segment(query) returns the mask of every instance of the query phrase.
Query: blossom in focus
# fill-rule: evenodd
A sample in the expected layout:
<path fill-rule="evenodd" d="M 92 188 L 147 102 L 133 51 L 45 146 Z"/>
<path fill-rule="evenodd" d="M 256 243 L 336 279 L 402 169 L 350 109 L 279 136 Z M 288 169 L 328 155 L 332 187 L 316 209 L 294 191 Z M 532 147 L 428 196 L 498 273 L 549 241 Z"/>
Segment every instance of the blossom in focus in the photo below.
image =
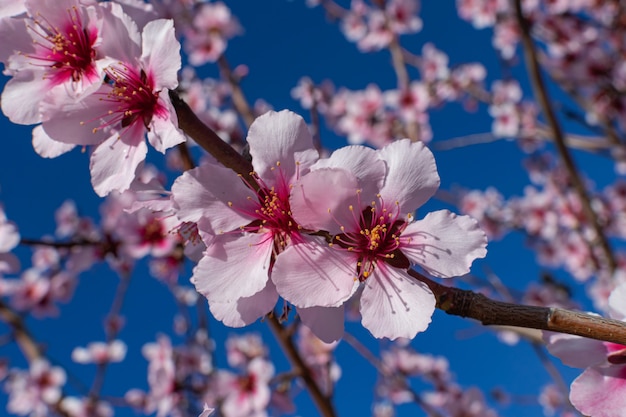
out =
<path fill-rule="evenodd" d="M 92 93 L 98 88 L 104 78 L 104 67 L 113 61 L 110 54 L 115 53 L 113 36 L 103 36 L 103 31 L 116 26 L 119 19 L 112 11 L 121 12 L 121 6 L 112 3 L 106 7 L 90 1 L 64 0 L 53 2 L 27 0 L 23 3 L 28 13 L 20 17 L 0 19 L 0 36 L 11 41 L 0 46 L 0 59 L 5 65 L 5 73 L 13 76 L 7 83 L 2 94 L 2 110 L 12 122 L 22 124 L 32 124 L 42 122 L 40 104 L 45 98 L 58 95 L 76 99 Z"/>
<path fill-rule="evenodd" d="M 105 67 L 105 81 L 97 91 L 77 102 L 58 96 L 48 97 L 42 105 L 44 132 L 55 141 L 83 145 L 94 145 L 90 166 L 92 181 L 96 193 L 103 197 L 114 190 L 123 191 L 129 188 L 139 164 L 143 162 L 147 154 L 146 135 L 151 145 L 161 153 L 185 140 L 183 133 L 178 128 L 176 116 L 168 92 L 178 86 L 177 73 L 181 66 L 180 45 L 175 37 L 172 20 L 157 20 L 147 23 L 140 35 L 134 22 L 124 14 L 117 33 L 119 50 L 116 56 L 118 61 Z"/>
<path fill-rule="evenodd" d="M 406 139 L 393 143 L 377 151 L 357 146 L 341 149 L 312 168 L 311 172 L 294 185 L 290 202 L 294 218 L 303 228 L 327 231 L 332 237 L 331 244 L 313 251 L 298 244 L 286 249 L 283 257 L 278 257 L 273 274 L 278 292 L 297 307 L 337 307 L 353 294 L 354 289 L 349 283 L 361 283 L 360 310 L 363 324 L 375 337 L 412 338 L 427 327 L 435 305 L 434 296 L 426 285 L 409 276 L 405 270 L 417 264 L 430 275 L 441 278 L 459 276 L 468 272 L 473 261 L 485 255 L 487 239 L 474 220 L 467 216 L 458 216 L 446 210 L 430 213 L 420 221 L 413 220 L 413 212 L 430 198 L 440 185 L 433 154 L 421 143 L 413 143 Z"/>
<path fill-rule="evenodd" d="M 173 199 L 179 209 L 176 214 L 180 221 L 197 223 L 199 232 L 207 247 L 203 257 L 194 269 L 192 280 L 197 290 L 207 298 L 212 314 L 227 325 L 239 327 L 251 323 L 272 309 L 278 298 L 270 273 L 276 259 L 281 257 L 284 250 L 295 242 L 320 242 L 322 238 L 305 235 L 292 217 L 289 202 L 291 186 L 319 158 L 304 119 L 290 112 L 269 112 L 258 118 L 250 127 L 248 138 L 254 171 L 253 176 L 256 185 L 248 183 L 228 168 L 213 162 L 208 162 L 179 176 L 172 187 Z"/>

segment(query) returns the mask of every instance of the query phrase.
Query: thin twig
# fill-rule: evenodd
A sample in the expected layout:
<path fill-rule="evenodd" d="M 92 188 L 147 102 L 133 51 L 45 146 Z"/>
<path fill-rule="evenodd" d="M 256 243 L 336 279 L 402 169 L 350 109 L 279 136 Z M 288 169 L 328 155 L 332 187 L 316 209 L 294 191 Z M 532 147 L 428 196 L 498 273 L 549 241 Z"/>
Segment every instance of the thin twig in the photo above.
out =
<path fill-rule="evenodd" d="M 223 54 L 217 61 L 222 77 L 227 80 L 231 88 L 231 95 L 235 109 L 243 119 L 248 129 L 256 117 L 255 116 L 240 86 L 238 77 L 237 79 L 233 73 L 227 60 Z"/>
<path fill-rule="evenodd" d="M 282 325 L 274 314 L 269 314 L 266 319 L 276 338 L 292 365 L 294 369 L 302 379 L 319 411 L 321 416 L 328 417 L 335 417 L 336 415 L 334 408 L 329 398 L 325 396 L 313 377 L 311 371 L 304 361 L 295 345 L 291 336 Z"/>

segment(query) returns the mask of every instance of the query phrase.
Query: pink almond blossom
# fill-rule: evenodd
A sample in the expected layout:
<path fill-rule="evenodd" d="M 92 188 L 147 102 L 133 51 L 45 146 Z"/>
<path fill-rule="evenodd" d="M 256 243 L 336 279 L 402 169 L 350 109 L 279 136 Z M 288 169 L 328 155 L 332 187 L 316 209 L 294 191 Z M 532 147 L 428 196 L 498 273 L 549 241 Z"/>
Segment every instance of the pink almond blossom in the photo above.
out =
<path fill-rule="evenodd" d="M 140 36 L 136 24 L 124 15 L 116 33 L 109 36 L 117 36 L 119 61 L 104 68 L 105 81 L 97 91 L 77 102 L 69 102 L 61 96 L 50 97 L 42 105 L 44 120 L 43 127 L 47 135 L 55 141 L 82 145 L 95 145 L 90 164 L 92 183 L 97 194 L 103 196 L 114 190 L 123 191 L 129 188 L 139 164 L 143 162 L 147 154 L 146 135 L 151 145 L 161 153 L 185 140 L 183 133 L 178 128 L 176 116 L 168 92 L 178 86 L 177 73 L 181 66 L 180 45 L 175 37 L 172 20 L 157 20 L 147 23 Z"/>
<path fill-rule="evenodd" d="M 228 168 L 213 162 L 208 162 L 179 176 L 172 187 L 173 200 L 178 206 L 177 217 L 184 222 L 195 222 L 207 247 L 203 257 L 194 269 L 192 280 L 197 290 L 207 298 L 212 314 L 227 325 L 239 327 L 251 323 L 272 309 L 279 297 L 269 276 L 276 258 L 280 258 L 283 251 L 294 242 L 319 242 L 321 238 L 304 235 L 299 225 L 293 220 L 289 206 L 290 187 L 319 158 L 307 126 L 302 118 L 288 111 L 276 112 L 271 111 L 257 118 L 250 127 L 248 139 L 257 189 Z"/>
<path fill-rule="evenodd" d="M 405 138 L 376 151 L 357 146 L 342 150 L 341 154 L 324 162 L 323 168 L 315 167 L 295 185 L 290 202 L 294 217 L 304 228 L 326 231 L 333 237 L 329 245 L 312 250 L 302 245 L 294 245 L 286 249 L 283 256 L 278 258 L 274 270 L 274 280 L 280 295 L 298 307 L 337 307 L 355 291 L 348 283 L 361 283 L 364 292 L 360 295 L 362 323 L 375 337 L 395 339 L 399 337 L 412 338 L 427 327 L 435 307 L 435 299 L 428 287 L 407 274 L 406 269 L 417 264 L 430 275 L 443 278 L 462 275 L 468 272 L 472 262 L 486 254 L 486 237 L 473 219 L 467 216 L 458 216 L 446 210 L 437 211 L 416 222 L 412 213 L 430 198 L 440 185 L 433 154 L 421 143 L 413 143 Z M 385 166 L 384 181 L 378 192 L 372 189 L 374 171 L 367 172 L 360 167 L 374 167 L 377 161 Z M 336 321 L 344 321 L 337 313 Z"/>
<path fill-rule="evenodd" d="M 52 1 L 26 0 L 23 5 L 28 13 L 18 18 L 6 18 L 0 20 L 0 37 L 12 40 L 0 46 L 0 61 L 5 63 L 6 71 L 14 77 L 8 81 L 2 94 L 2 110 L 13 123 L 30 124 L 41 122 L 40 103 L 46 98 L 56 95 L 69 96 L 72 100 L 93 93 L 99 86 L 104 78 L 104 67 L 114 60 L 109 56 L 114 50 L 109 36 L 102 36 L 107 29 L 116 25 L 119 18 L 111 11 L 121 12 L 121 6 L 112 3 L 105 8 L 94 1 L 64 0 Z"/>

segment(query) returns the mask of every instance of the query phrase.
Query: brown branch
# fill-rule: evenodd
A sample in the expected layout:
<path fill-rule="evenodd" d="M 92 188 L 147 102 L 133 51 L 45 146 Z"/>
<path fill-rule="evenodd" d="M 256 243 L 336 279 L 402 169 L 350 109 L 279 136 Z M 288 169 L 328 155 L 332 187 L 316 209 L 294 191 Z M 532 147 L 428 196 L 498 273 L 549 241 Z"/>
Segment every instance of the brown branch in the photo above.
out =
<path fill-rule="evenodd" d="M 572 183 L 581 201 L 583 213 L 595 232 L 595 242 L 590 242 L 591 247 L 598 243 L 602 250 L 608 267 L 611 272 L 615 271 L 617 264 L 614 254 L 605 235 L 598 217 L 592 207 L 591 202 L 573 159 L 565 143 L 564 135 L 551 104 L 542 76 L 537 56 L 530 33 L 530 24 L 523 14 L 520 0 L 514 0 L 515 12 L 518 25 L 520 29 L 526 64 L 534 94 L 540 105 L 552 132 L 555 144 Z M 593 247 L 589 248 L 593 251 Z"/>
<path fill-rule="evenodd" d="M 13 337 L 25 356 L 30 363 L 43 356 L 40 348 L 35 341 L 28 330 L 22 318 L 22 317 L 1 301 L 0 302 L 0 319 L 6 323 L 11 327 L 13 333 Z"/>
<path fill-rule="evenodd" d="M 294 343 L 290 333 L 282 326 L 277 317 L 273 314 L 269 314 L 266 319 L 275 336 L 296 372 L 302 379 L 319 411 L 321 416 L 328 417 L 335 417 L 336 415 L 334 408 L 329 398 L 325 396 L 312 376 L 312 372 L 302 358 Z"/>
<path fill-rule="evenodd" d="M 245 180 L 252 184 L 256 183 L 251 175 L 253 168 L 250 162 L 245 159 L 234 149 L 220 138 L 216 133 L 202 122 L 185 102 L 180 98 L 176 92 L 170 90 L 170 97 L 177 114 L 179 127 L 201 147 L 213 156 L 223 165 L 242 175 Z"/>
<path fill-rule="evenodd" d="M 414 270 L 408 269 L 409 275 L 427 284 L 435 296 L 436 300 L 436 306 L 448 314 L 476 319 L 485 325 L 509 326 L 538 329 L 569 334 L 626 345 L 626 323 L 618 320 L 604 318 L 584 313 L 558 308 L 541 307 L 513 304 L 490 299 L 483 295 L 466 290 L 445 286 L 435 282 Z"/>

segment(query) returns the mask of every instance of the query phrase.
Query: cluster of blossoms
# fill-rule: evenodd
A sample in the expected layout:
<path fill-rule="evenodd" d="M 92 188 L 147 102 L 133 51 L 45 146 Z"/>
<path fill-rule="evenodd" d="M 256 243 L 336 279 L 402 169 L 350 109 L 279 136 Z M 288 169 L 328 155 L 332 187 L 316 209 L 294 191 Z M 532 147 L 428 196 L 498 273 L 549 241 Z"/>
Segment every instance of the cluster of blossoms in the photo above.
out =
<path fill-rule="evenodd" d="M 412 349 L 406 342 L 401 340 L 395 343 L 381 353 L 381 373 L 376 389 L 379 402 L 375 411 L 374 416 L 393 415 L 393 408 L 404 403 L 415 401 L 415 396 L 419 397 L 429 414 L 450 417 L 496 417 L 497 413 L 488 407 L 480 390 L 474 387 L 465 390 L 454 381 L 454 375 L 450 372 L 448 361 L 443 357 L 419 353 Z M 418 393 L 413 390 L 410 381 L 414 379 L 418 379 L 433 387 L 432 391 L 424 389 Z"/>
<path fill-rule="evenodd" d="M 519 84 L 515 80 L 495 81 L 490 91 L 484 87 L 486 72 L 481 64 L 471 63 L 449 68 L 447 55 L 429 43 L 423 46 L 419 66 L 422 80 L 412 81 L 408 87 L 382 91 L 373 83 L 363 90 L 353 91 L 342 88 L 336 89 L 329 81 L 316 86 L 309 78 L 302 78 L 299 83 L 292 91 L 292 96 L 299 101 L 304 108 L 314 108 L 323 115 L 328 125 L 339 133 L 346 136 L 351 144 L 367 143 L 376 147 L 382 147 L 396 140 L 407 136 L 407 126 L 413 125 L 417 126 L 418 138 L 424 142 L 430 142 L 433 135 L 429 120 L 429 112 L 439 108 L 445 103 L 460 101 L 467 109 L 474 109 L 480 101 L 488 105 L 488 112 L 493 118 L 492 133 L 495 137 L 518 138 L 521 146 L 528 151 L 535 150 L 539 133 L 537 122 L 537 108 L 532 102 L 521 101 L 522 95 Z"/>
<path fill-rule="evenodd" d="M 38 153 L 46 157 L 55 157 L 70 150 L 76 145 L 93 147 L 90 166 L 93 186 L 99 195 L 128 189 L 147 153 L 146 136 L 153 147 L 161 152 L 186 140 L 179 127 L 167 92 L 178 86 L 177 73 L 181 66 L 180 45 L 176 39 L 172 20 L 146 20 L 153 17 L 150 12 L 129 6 L 125 10 L 119 3 L 71 0 L 49 3 L 32 0 L 24 0 L 25 13 L 0 20 L 0 32 L 5 39 L 12 39 L 12 43 L 5 43 L 0 51 L 0 59 L 5 65 L 5 74 L 12 76 L 2 94 L 2 110 L 12 122 L 20 124 L 42 124 L 33 130 L 33 145 Z"/>
<path fill-rule="evenodd" d="M 444 211 L 431 213 L 415 222 L 413 213 L 433 195 L 440 183 L 432 154 L 422 143 L 399 140 L 377 151 L 362 146 L 352 146 L 337 150 L 328 159 L 319 159 L 306 124 L 298 115 L 285 111 L 270 112 L 258 118 L 250 128 L 247 140 L 254 170 L 249 181 L 211 160 L 181 175 L 171 188 L 175 214 L 181 222 L 194 222 L 207 248 L 194 271 L 192 280 L 198 291 L 206 297 L 213 315 L 228 325 L 243 326 L 273 310 L 279 295 L 296 307 L 303 322 L 323 340 L 335 341 L 343 335 L 343 304 L 353 296 L 359 296 L 363 324 L 377 337 L 413 337 L 427 326 L 434 308 L 434 297 L 426 285 L 410 277 L 405 270 L 416 264 L 435 277 L 450 277 L 466 274 L 473 260 L 485 255 L 486 237 L 471 218 Z"/>
<path fill-rule="evenodd" d="M 587 123 L 605 127 L 613 122 L 623 129 L 625 103 L 621 93 L 626 85 L 626 67 L 620 57 L 624 48 L 624 35 L 626 30 L 618 1 L 564 0 L 545 2 L 526 0 L 521 3 L 525 14 L 533 28 L 533 35 L 544 45 L 542 59 L 543 63 L 552 76 L 584 109 Z M 487 0 L 457 0 L 458 13 L 461 18 L 469 21 L 477 28 L 493 27 L 493 45 L 505 59 L 513 58 L 520 39 L 520 32 L 512 2 Z"/>
<path fill-rule="evenodd" d="M 175 415 L 188 415 L 189 411 L 202 406 L 219 408 L 221 415 L 228 417 L 267 416 L 269 409 L 283 413 L 293 413 L 294 407 L 291 399 L 293 388 L 289 382 L 276 378 L 274 366 L 268 358 L 269 351 L 258 334 L 245 334 L 229 337 L 226 341 L 226 358 L 228 369 L 216 367 L 212 352 L 214 347 L 203 331 L 198 331 L 189 343 L 174 347 L 168 336 L 160 335 L 156 342 L 144 345 L 143 353 L 148 362 L 148 373 L 149 393 L 138 389 L 130 389 L 125 396 L 126 401 L 133 407 L 146 413 L 154 413 L 158 416 Z M 298 343 L 297 348 L 319 382 L 330 383 L 326 390 L 332 390 L 332 385 L 339 377 L 338 366 L 332 362 L 332 352 L 336 344 L 326 344 L 318 339 L 304 326 L 300 326 L 298 332 Z M 326 371 L 333 369 L 330 379 Z"/>

